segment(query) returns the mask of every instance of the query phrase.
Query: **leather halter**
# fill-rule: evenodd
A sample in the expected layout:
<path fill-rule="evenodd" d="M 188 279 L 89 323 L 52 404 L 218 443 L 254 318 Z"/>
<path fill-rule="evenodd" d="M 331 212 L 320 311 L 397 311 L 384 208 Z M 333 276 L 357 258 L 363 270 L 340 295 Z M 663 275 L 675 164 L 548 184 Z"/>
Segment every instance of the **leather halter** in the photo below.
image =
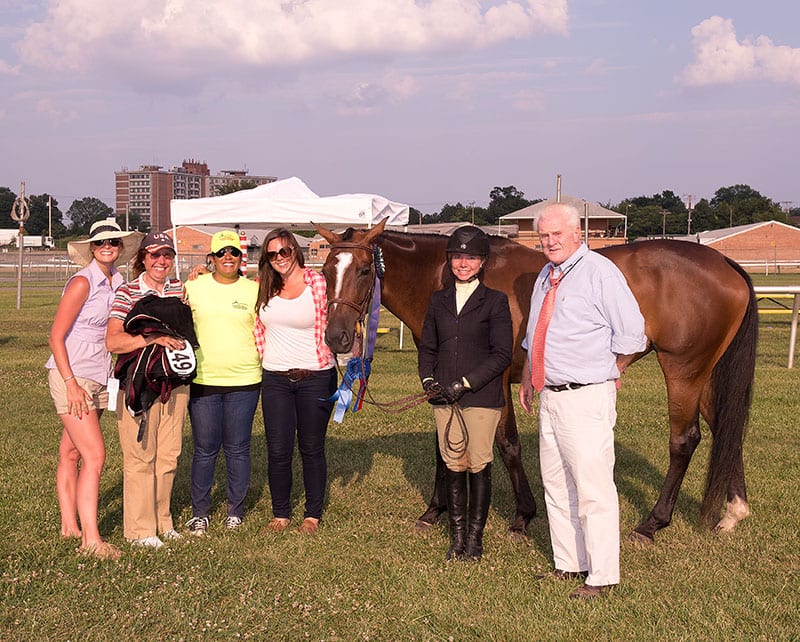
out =
<path fill-rule="evenodd" d="M 362 243 L 339 241 L 331 244 L 331 251 L 343 249 L 358 249 L 369 253 L 372 258 L 370 262 L 370 280 L 371 284 L 366 295 L 359 305 L 343 298 L 328 299 L 328 309 L 332 303 L 339 303 L 347 306 L 357 311 L 359 315 L 357 324 L 361 329 L 356 331 L 364 331 L 364 320 L 367 314 L 367 309 L 371 301 L 377 279 L 382 279 L 385 271 L 385 266 L 379 245 L 370 246 Z M 362 360 L 362 374 L 364 381 L 364 395 L 369 398 L 363 401 L 377 407 L 385 413 L 394 414 L 401 413 L 426 401 L 432 396 L 427 392 L 416 393 L 388 402 L 380 402 L 375 400 L 366 382 L 368 378 L 363 370 L 364 366 Z M 459 417 L 462 424 L 464 419 Z M 458 412 L 460 416 L 460 408 Z"/>
<path fill-rule="evenodd" d="M 328 299 L 327 305 L 329 309 L 332 304 L 343 304 L 355 310 L 359 315 L 359 319 L 364 318 L 374 290 L 375 278 L 375 264 L 374 259 L 370 261 L 370 286 L 364 298 L 360 303 L 356 303 L 347 299 L 341 298 L 336 298 Z M 369 253 L 372 258 L 373 254 L 373 247 L 368 245 L 352 242 L 337 242 L 331 245 L 331 251 L 343 249 L 359 249 Z"/>

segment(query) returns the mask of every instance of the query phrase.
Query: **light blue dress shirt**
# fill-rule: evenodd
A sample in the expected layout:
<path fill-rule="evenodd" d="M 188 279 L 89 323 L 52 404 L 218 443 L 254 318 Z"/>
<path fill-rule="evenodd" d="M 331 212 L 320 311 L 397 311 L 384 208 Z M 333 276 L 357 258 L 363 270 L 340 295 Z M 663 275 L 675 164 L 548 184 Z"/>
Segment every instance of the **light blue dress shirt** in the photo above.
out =
<path fill-rule="evenodd" d="M 556 301 L 545 343 L 545 385 L 554 386 L 570 383 L 593 384 L 619 378 L 615 355 L 637 353 L 646 349 L 647 341 L 644 330 L 644 321 L 638 305 L 622 273 L 610 260 L 582 245 L 565 261 L 554 269 L 554 279 L 565 274 L 556 292 Z M 537 276 L 531 299 L 530 314 L 525 338 L 522 345 L 526 350 L 532 345 L 534 331 L 544 298 L 550 287 L 550 269 L 553 263 L 548 263 Z"/>

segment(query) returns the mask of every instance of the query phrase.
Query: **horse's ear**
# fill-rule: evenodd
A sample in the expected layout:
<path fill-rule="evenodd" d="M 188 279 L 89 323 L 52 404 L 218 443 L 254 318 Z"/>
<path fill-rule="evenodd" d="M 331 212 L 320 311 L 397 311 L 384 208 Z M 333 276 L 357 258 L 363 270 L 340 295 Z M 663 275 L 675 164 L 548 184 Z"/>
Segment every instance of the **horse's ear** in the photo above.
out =
<path fill-rule="evenodd" d="M 312 224 L 320 235 L 331 244 L 333 244 L 341 240 L 341 236 L 333 231 L 312 222 Z"/>
<path fill-rule="evenodd" d="M 382 220 L 375 226 L 367 231 L 366 235 L 362 241 L 365 244 L 369 244 L 378 236 L 383 232 L 388 220 L 388 216 Z"/>

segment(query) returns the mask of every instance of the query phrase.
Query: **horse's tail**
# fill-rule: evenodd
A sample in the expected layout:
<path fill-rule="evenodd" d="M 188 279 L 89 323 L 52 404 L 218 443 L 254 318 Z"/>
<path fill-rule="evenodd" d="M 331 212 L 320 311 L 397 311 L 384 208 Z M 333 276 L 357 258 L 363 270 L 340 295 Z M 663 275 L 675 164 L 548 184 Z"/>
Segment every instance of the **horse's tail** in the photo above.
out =
<path fill-rule="evenodd" d="M 718 519 L 721 508 L 726 498 L 728 486 L 732 476 L 740 469 L 743 443 L 752 399 L 758 329 L 758 315 L 757 302 L 751 279 L 738 263 L 728 259 L 728 263 L 738 272 L 748 285 L 750 298 L 745 314 L 734 338 L 712 371 L 712 395 L 713 437 L 704 497 L 701 509 L 701 519 L 710 526 Z"/>

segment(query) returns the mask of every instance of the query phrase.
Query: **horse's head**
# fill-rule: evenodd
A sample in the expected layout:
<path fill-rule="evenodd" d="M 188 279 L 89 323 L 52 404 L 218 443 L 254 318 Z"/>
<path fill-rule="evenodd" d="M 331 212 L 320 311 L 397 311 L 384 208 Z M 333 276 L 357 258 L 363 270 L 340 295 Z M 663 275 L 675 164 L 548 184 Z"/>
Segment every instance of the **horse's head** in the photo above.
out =
<path fill-rule="evenodd" d="M 376 274 L 373 253 L 373 240 L 382 233 L 388 219 L 385 219 L 369 230 L 355 230 L 348 228 L 344 233 L 339 234 L 315 224 L 316 231 L 330 243 L 330 250 L 322 270 L 327 282 L 328 314 L 325 340 L 333 352 L 343 354 L 352 350 L 356 328 L 359 321 L 367 314 Z"/>

